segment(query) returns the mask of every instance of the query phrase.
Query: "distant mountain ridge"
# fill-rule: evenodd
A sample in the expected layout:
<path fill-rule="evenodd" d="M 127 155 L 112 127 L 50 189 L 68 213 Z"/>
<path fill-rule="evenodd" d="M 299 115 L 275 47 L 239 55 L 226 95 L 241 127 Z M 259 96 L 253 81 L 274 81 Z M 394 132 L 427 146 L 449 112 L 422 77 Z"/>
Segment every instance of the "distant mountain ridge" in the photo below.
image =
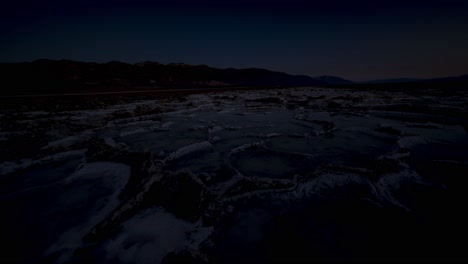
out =
<path fill-rule="evenodd" d="M 180 63 L 164 64 L 148 61 L 132 64 L 116 61 L 111 61 L 107 63 L 81 62 L 68 60 L 38 60 L 33 62 L 17 63 L 0 63 L 0 78 L 9 85 L 8 93 L 61 93 L 87 91 L 102 91 L 129 90 L 143 87 L 147 88 L 156 87 L 172 88 L 221 87 L 247 86 L 252 87 L 303 86 L 321 86 L 329 84 L 325 80 L 304 75 L 291 75 L 285 73 L 256 68 L 238 69 L 220 69 L 202 65 L 189 65 Z"/>
<path fill-rule="evenodd" d="M 357 83 L 366 84 L 377 84 L 408 83 L 428 83 L 445 82 L 468 81 L 468 75 L 462 75 L 460 76 L 449 77 L 435 78 L 422 79 L 414 78 L 406 78 L 388 79 L 376 80 L 359 82 Z"/>
<path fill-rule="evenodd" d="M 331 85 L 340 84 L 351 84 L 355 83 L 349 80 L 339 77 L 335 76 L 324 75 L 322 76 L 314 77 L 314 79 L 323 81 L 324 82 L 327 84 Z"/>
<path fill-rule="evenodd" d="M 453 77 L 426 79 L 411 79 L 407 78 L 369 81 L 365 82 L 354 82 L 335 76 L 326 75 L 315 77 L 304 75 L 293 75 L 282 72 L 256 68 L 238 69 L 230 68 L 222 69 L 201 65 L 190 65 L 182 63 L 163 64 L 151 61 L 146 61 L 132 64 L 116 61 L 111 61 L 106 63 L 82 62 L 67 60 L 52 60 L 42 59 L 33 62 L 13 63 L 0 63 L 0 76 L 3 86 L 1 95 L 40 94 L 59 93 L 102 92 L 125 91 L 153 89 L 206 88 L 233 87 L 279 87 L 312 86 L 346 87 L 351 88 L 364 86 L 368 88 L 391 87 L 409 87 L 405 84 L 422 87 L 429 84 L 441 87 L 446 83 L 463 87 L 468 86 L 468 75 Z"/>
<path fill-rule="evenodd" d="M 402 83 L 417 82 L 423 79 L 409 78 L 397 78 L 395 79 L 383 79 L 358 82 L 358 83 L 365 84 L 378 84 L 395 83 Z"/>

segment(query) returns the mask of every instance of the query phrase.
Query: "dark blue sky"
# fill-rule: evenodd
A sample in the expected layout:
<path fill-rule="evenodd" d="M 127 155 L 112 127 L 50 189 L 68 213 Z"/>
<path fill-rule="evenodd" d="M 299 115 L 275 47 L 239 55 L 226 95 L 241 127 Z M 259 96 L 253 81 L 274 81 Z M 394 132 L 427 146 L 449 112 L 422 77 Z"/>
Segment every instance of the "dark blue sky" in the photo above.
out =
<path fill-rule="evenodd" d="M 17 0 L 11 3 L 0 3 L 0 61 L 7 62 L 30 61 L 42 58 L 105 62 L 115 60 L 133 63 L 148 60 L 164 63 L 181 62 L 192 64 L 203 64 L 222 68 L 233 67 L 237 68 L 256 67 L 287 72 L 292 74 L 321 75 L 336 75 L 354 80 L 409 77 L 425 78 L 468 74 L 468 1 L 454 0 L 407 0 L 341 1 L 269 0 L 185 1 L 179 0 L 163 1 L 126 0 L 116 1 Z"/>

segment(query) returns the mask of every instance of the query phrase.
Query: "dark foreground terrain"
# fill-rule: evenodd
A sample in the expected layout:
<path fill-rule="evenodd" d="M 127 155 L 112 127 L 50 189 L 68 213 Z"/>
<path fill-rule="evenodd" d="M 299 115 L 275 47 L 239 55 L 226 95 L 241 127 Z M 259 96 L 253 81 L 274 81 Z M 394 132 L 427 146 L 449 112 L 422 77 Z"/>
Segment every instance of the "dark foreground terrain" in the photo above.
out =
<path fill-rule="evenodd" d="M 468 91 L 446 89 L 391 90 L 314 88 L 300 88 L 224 91 L 197 93 L 186 93 L 40 98 L 3 98 L 0 116 L 0 227 L 2 251 L 0 261 L 18 261 L 36 263 L 153 263 L 183 260 L 205 262 L 235 263 L 242 261 L 264 262 L 280 260 L 466 260 L 467 220 L 465 214 L 468 174 Z"/>

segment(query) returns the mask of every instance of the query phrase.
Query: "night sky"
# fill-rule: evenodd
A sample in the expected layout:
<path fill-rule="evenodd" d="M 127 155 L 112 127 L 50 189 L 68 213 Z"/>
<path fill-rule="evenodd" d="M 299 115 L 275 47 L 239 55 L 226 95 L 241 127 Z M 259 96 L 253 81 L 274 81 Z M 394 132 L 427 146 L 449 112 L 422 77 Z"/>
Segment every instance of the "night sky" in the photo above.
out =
<path fill-rule="evenodd" d="M 64 1 L 14 0 L 0 3 L 0 62 L 32 61 L 43 58 L 103 62 L 114 60 L 132 63 L 149 60 L 164 63 L 202 64 L 222 68 L 242 68 L 255 67 L 313 76 L 324 75 L 335 75 L 357 81 L 365 80 L 408 77 L 421 78 L 452 76 L 468 74 L 468 1 L 454 0 L 394 0 L 354 1 L 256 0 L 198 1 L 193 0 L 153 1 L 134 0 L 120 1 Z"/>

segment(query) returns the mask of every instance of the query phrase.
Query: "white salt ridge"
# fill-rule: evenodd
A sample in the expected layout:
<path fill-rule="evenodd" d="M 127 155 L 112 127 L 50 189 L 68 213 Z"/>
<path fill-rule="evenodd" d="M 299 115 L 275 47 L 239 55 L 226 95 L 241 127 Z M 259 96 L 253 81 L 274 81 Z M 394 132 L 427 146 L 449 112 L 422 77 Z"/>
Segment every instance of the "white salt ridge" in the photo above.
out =
<path fill-rule="evenodd" d="M 219 126 L 215 126 L 211 128 L 208 130 L 209 135 L 210 134 L 215 133 L 223 130 L 223 128 Z"/>
<path fill-rule="evenodd" d="M 210 190 L 212 191 L 212 192 L 217 194 L 221 197 L 222 196 L 233 186 L 240 180 L 244 178 L 244 176 L 239 173 L 232 176 L 229 180 L 222 182 L 218 184 Z"/>
<path fill-rule="evenodd" d="M 82 168 L 70 176 L 65 180 L 66 186 L 73 189 L 80 188 L 80 185 L 73 186 L 76 181 L 87 179 L 95 179 L 106 188 L 112 188 L 113 192 L 108 197 L 103 197 L 95 202 L 98 204 L 88 221 L 80 225 L 74 227 L 63 233 L 61 237 L 44 253 L 48 255 L 59 252 L 58 263 L 63 263 L 69 261 L 76 249 L 81 247 L 84 236 L 96 225 L 100 222 L 118 206 L 119 202 L 118 196 L 130 177 L 131 170 L 130 166 L 118 163 L 108 162 L 97 162 L 84 165 Z M 86 199 L 87 194 L 83 192 L 83 196 L 77 199 Z M 71 204 L 72 207 L 77 205 Z"/>
<path fill-rule="evenodd" d="M 383 157 L 391 159 L 400 159 L 405 158 L 410 156 L 410 153 L 408 152 L 395 152 L 391 153 L 380 157 Z"/>
<path fill-rule="evenodd" d="M 157 125 L 149 127 L 149 130 L 152 131 L 170 131 L 170 128 L 163 128 L 159 125 Z"/>
<path fill-rule="evenodd" d="M 403 205 L 396 199 L 392 196 L 391 191 L 400 189 L 402 185 L 408 182 L 415 183 L 420 185 L 431 186 L 438 185 L 437 188 L 443 188 L 443 186 L 429 181 L 425 179 L 415 172 L 407 168 L 407 169 L 397 173 L 388 174 L 383 177 L 378 181 L 376 185 L 377 189 L 381 195 L 381 196 L 394 204 L 399 206 L 409 211 L 411 211 L 407 207 Z"/>
<path fill-rule="evenodd" d="M 203 104 L 198 106 L 196 109 L 199 111 L 212 110 L 214 106 L 216 106 L 215 104 L 211 103 L 206 103 L 208 104 Z"/>
<path fill-rule="evenodd" d="M 221 137 L 216 136 L 212 138 L 209 140 L 209 141 L 213 143 L 216 142 L 220 141 L 221 139 Z"/>
<path fill-rule="evenodd" d="M 23 168 L 25 168 L 33 164 L 33 160 L 31 159 L 25 159 L 15 162 L 9 162 L 9 161 L 1 163 L 0 166 L 0 175 L 6 175 Z"/>
<path fill-rule="evenodd" d="M 307 134 L 306 133 L 302 134 L 296 133 L 292 133 L 294 134 L 289 134 L 288 137 L 298 138 L 302 138 L 307 137 Z"/>
<path fill-rule="evenodd" d="M 377 185 L 382 188 L 380 189 L 387 190 L 393 190 L 400 189 L 401 185 L 405 182 L 412 181 L 410 182 L 425 183 L 425 182 L 416 172 L 409 170 L 405 170 L 401 172 L 388 174 L 381 178 L 377 183 Z"/>
<path fill-rule="evenodd" d="M 404 124 L 409 127 L 427 128 L 432 129 L 442 129 L 443 127 L 442 125 L 430 122 L 427 122 L 423 124 L 419 123 L 415 123 L 405 122 Z"/>
<path fill-rule="evenodd" d="M 316 158 L 319 155 L 307 154 L 309 153 L 296 152 L 292 151 L 294 152 L 288 152 L 280 151 L 280 153 L 283 153 L 293 155 L 303 156 L 304 157 L 311 160 L 312 159 Z"/>
<path fill-rule="evenodd" d="M 50 112 L 42 111 L 31 111 L 27 112 L 24 112 L 25 115 L 29 117 L 34 117 L 44 115 L 48 115 L 49 113 Z"/>
<path fill-rule="evenodd" d="M 64 113 L 69 114 L 75 116 L 79 116 L 82 118 L 90 117 L 95 116 L 104 116 L 109 114 L 117 110 L 124 110 L 121 108 L 113 108 L 111 109 L 101 109 L 85 110 L 65 111 L 61 113 Z"/>
<path fill-rule="evenodd" d="M 135 117 L 131 117 L 119 119 L 116 119 L 108 122 L 107 127 L 112 127 L 117 125 L 121 126 L 125 126 L 128 124 L 137 124 L 141 121 L 143 125 L 144 123 L 142 122 L 159 122 L 159 121 L 153 119 L 158 119 L 160 118 L 160 114 L 151 114 L 153 115 L 148 115 Z"/>
<path fill-rule="evenodd" d="M 18 170 L 26 168 L 33 165 L 39 165 L 48 162 L 65 160 L 75 158 L 83 158 L 86 151 L 86 149 L 80 149 L 78 150 L 74 150 L 57 153 L 50 155 L 46 156 L 36 160 L 30 159 L 23 159 L 19 161 L 15 162 L 5 162 L 0 164 L 0 175 L 4 175 L 9 174 Z"/>
<path fill-rule="evenodd" d="M 137 121 L 131 122 L 124 124 L 121 125 L 121 127 L 137 126 L 154 125 L 160 124 L 160 121 L 146 120 L 142 120 L 144 121 Z"/>
<path fill-rule="evenodd" d="M 127 181 L 130 175 L 130 166 L 124 164 L 111 162 L 94 162 L 92 163 L 88 163 L 86 164 L 74 173 L 65 179 L 65 183 L 69 184 L 76 180 L 89 179 L 98 178 L 104 181 L 106 186 L 111 187 L 118 189 L 119 186 L 123 187 Z"/>
<path fill-rule="evenodd" d="M 222 199 L 223 202 L 233 202 L 246 199 L 250 199 L 264 196 L 265 195 L 274 194 L 279 195 L 277 194 L 293 191 L 296 186 L 291 187 L 282 189 L 273 189 L 259 190 L 247 192 L 237 195 L 229 197 Z"/>
<path fill-rule="evenodd" d="M 261 133 L 258 134 L 254 133 L 246 133 L 241 136 L 248 137 L 254 137 L 259 138 L 268 139 L 281 136 L 283 135 L 280 133 L 271 133 L 267 134 Z"/>
<path fill-rule="evenodd" d="M 125 132 L 120 133 L 120 137 L 124 137 L 132 135 L 144 133 L 150 131 L 149 129 L 142 128 L 138 128 L 140 129 L 137 129 Z"/>
<path fill-rule="evenodd" d="M 71 136 L 54 141 L 48 143 L 43 149 L 52 148 L 65 147 L 69 147 L 74 144 L 81 142 L 90 138 L 94 133 L 92 130 L 87 130 L 78 135 Z"/>
<path fill-rule="evenodd" d="M 293 201 L 296 199 L 306 199 L 314 196 L 315 195 L 326 196 L 329 192 L 331 196 L 340 188 L 355 188 L 351 186 L 359 185 L 367 189 L 372 198 L 374 198 L 380 203 L 389 203 L 408 211 L 410 210 L 391 195 L 391 190 L 397 188 L 398 184 L 403 178 L 413 177 L 414 172 L 409 171 L 405 171 L 395 174 L 389 175 L 384 178 L 391 179 L 390 181 L 386 180 L 380 180 L 376 185 L 361 176 L 352 174 L 345 174 L 323 173 L 318 177 L 307 182 L 303 182 L 298 184 L 292 188 L 285 190 L 285 192 L 265 192 L 275 199 L 289 201 Z M 249 198 L 252 196 L 258 196 L 264 193 L 257 193 L 248 194 L 242 198 Z M 234 197 L 238 199 L 242 197 Z"/>
<path fill-rule="evenodd" d="M 282 134 L 280 133 L 268 133 L 270 134 L 266 134 L 264 137 L 268 138 L 272 138 L 282 136 Z"/>
<path fill-rule="evenodd" d="M 210 142 L 206 141 L 202 141 L 204 142 L 200 142 L 185 146 L 177 150 L 169 155 L 164 161 L 170 161 L 174 160 L 179 159 L 188 155 L 190 155 L 194 153 L 207 151 L 212 149 L 214 147 L 213 146 Z"/>
<path fill-rule="evenodd" d="M 172 252 L 178 252 L 185 249 L 199 250 L 199 245 L 209 237 L 213 231 L 213 227 L 201 227 L 200 222 L 195 223 L 191 223 L 177 218 L 173 215 L 159 207 L 153 207 L 141 213 L 124 223 L 120 233 L 112 239 L 107 240 L 101 248 L 106 254 L 106 260 L 110 262 L 116 260 L 122 263 L 160 263 L 166 255 Z"/>
<path fill-rule="evenodd" d="M 203 125 L 193 125 L 191 128 L 191 130 L 197 131 L 206 129 L 207 127 Z"/>
<path fill-rule="evenodd" d="M 73 158 L 84 157 L 85 153 L 86 153 L 87 149 L 79 149 L 77 150 L 73 150 L 57 153 L 50 155 L 44 157 L 36 161 L 39 163 L 41 163 L 49 161 L 57 161 L 69 159 Z"/>
<path fill-rule="evenodd" d="M 106 144 L 111 147 L 116 148 L 117 148 L 121 147 L 123 143 L 118 143 L 113 139 L 108 137 L 104 137 L 106 138 L 103 138 L 105 143 Z"/>
<path fill-rule="evenodd" d="M 240 152 L 245 151 L 252 148 L 258 148 L 266 146 L 264 141 L 258 141 L 260 142 L 256 142 L 245 144 L 231 150 L 229 156 L 236 153 Z"/>
<path fill-rule="evenodd" d="M 141 204 L 143 199 L 150 188 L 156 182 L 161 180 L 163 176 L 163 173 L 161 173 L 161 163 L 154 163 L 148 170 L 152 177 L 145 179 L 144 183 L 139 187 L 139 191 L 134 197 L 120 205 L 117 209 L 112 212 L 105 222 L 102 223 L 103 226 L 107 225 L 110 222 L 115 222 L 119 218 L 120 218 L 123 213 L 127 212 L 133 208 L 137 204 Z M 95 230 L 92 230 L 91 233 L 95 233 Z"/>
<path fill-rule="evenodd" d="M 242 128 L 241 126 L 232 126 L 228 125 L 223 127 L 227 130 L 232 130 L 230 131 L 234 130 L 238 130 Z"/>
<path fill-rule="evenodd" d="M 189 234 L 190 247 L 196 249 L 207 239 L 209 238 L 209 236 L 213 233 L 214 229 L 214 227 L 210 226 L 202 226 L 200 221 L 198 224 L 199 226 L 193 231 Z"/>
<path fill-rule="evenodd" d="M 167 122 L 161 125 L 161 128 L 164 129 L 168 129 L 175 124 L 174 122 L 170 121 L 168 122 Z"/>
<path fill-rule="evenodd" d="M 402 137 L 398 139 L 398 146 L 401 148 L 410 148 L 418 145 L 425 144 L 431 142 L 427 139 L 419 136 L 405 136 L 407 137 Z"/>
<path fill-rule="evenodd" d="M 225 202 L 231 202 L 240 200 L 245 199 L 250 199 L 255 197 L 259 197 L 270 194 L 274 193 L 275 194 L 286 193 L 294 191 L 297 187 L 297 184 L 292 185 L 294 186 L 283 188 L 278 188 L 266 189 L 251 191 L 236 195 L 224 198 L 222 201 Z M 289 180 L 282 180 L 282 182 L 286 184 L 292 182 Z M 263 180 L 272 182 L 274 181 L 270 179 L 265 179 Z M 277 183 L 278 179 L 273 182 Z"/>

